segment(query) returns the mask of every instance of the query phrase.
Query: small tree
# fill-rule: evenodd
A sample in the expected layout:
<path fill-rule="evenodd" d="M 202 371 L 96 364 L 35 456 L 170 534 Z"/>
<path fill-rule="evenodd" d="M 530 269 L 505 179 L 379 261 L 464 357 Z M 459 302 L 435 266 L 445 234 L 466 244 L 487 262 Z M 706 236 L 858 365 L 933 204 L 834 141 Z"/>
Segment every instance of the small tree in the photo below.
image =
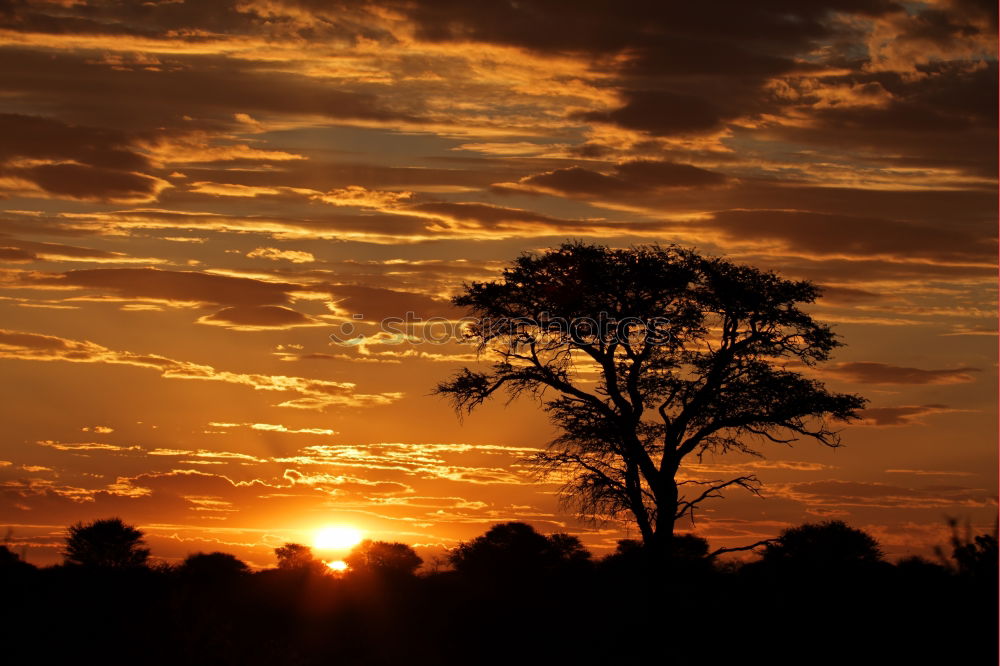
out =
<path fill-rule="evenodd" d="M 877 541 L 870 535 L 862 530 L 852 528 L 842 521 L 828 521 L 815 524 L 806 524 L 784 530 L 778 538 L 766 544 L 762 556 L 763 563 L 784 568 L 829 569 L 862 564 L 875 564 L 883 561 L 883 553 Z"/>
<path fill-rule="evenodd" d="M 683 463 L 704 454 L 737 451 L 757 456 L 760 443 L 788 444 L 803 436 L 835 448 L 840 438 L 827 421 L 849 421 L 866 402 L 859 396 L 834 393 L 798 370 L 827 360 L 839 344 L 829 327 L 815 321 L 801 306 L 816 300 L 821 291 L 809 282 L 784 280 L 777 275 L 673 246 L 618 249 L 574 243 L 537 255 L 522 255 L 495 281 L 469 284 L 453 303 L 470 310 L 477 321 L 468 329 L 469 338 L 495 359 L 489 372 L 466 369 L 437 387 L 460 413 L 470 411 L 498 393 L 536 397 L 561 433 L 534 461 L 542 471 L 567 479 L 562 498 L 576 505 L 583 515 L 596 518 L 627 517 L 636 525 L 645 545 L 668 554 L 676 522 L 728 488 L 741 487 L 756 493 L 760 484 L 752 473 L 720 480 L 685 479 Z"/>
<path fill-rule="evenodd" d="M 146 565 L 150 553 L 149 549 L 144 547 L 143 532 L 125 523 L 119 518 L 108 518 L 85 524 L 81 522 L 69 527 L 64 552 L 65 560 L 69 564 L 92 567 L 122 569 L 142 567 Z"/>
<path fill-rule="evenodd" d="M 185 577 L 201 581 L 221 581 L 232 580 L 247 573 L 249 569 L 246 563 L 229 553 L 219 552 L 205 553 L 199 552 L 188 555 L 177 571 Z"/>
<path fill-rule="evenodd" d="M 16 553 L 6 545 L 0 545 L 0 574 L 17 572 L 20 573 L 35 570 L 35 566 L 25 561 Z"/>
<path fill-rule="evenodd" d="M 290 542 L 280 547 L 273 549 L 278 560 L 278 568 L 287 571 L 312 572 L 322 572 L 325 567 L 322 561 L 315 558 L 310 548 L 304 545 Z"/>
<path fill-rule="evenodd" d="M 991 534 L 972 535 L 971 525 L 967 524 L 964 535 L 960 535 L 957 520 L 952 518 L 948 520 L 952 535 L 950 539 L 951 551 L 951 559 L 946 558 L 943 550 L 939 547 L 935 549 L 939 559 L 943 561 L 948 568 L 958 574 L 987 580 L 991 578 L 995 580 L 998 573 L 998 546 L 997 531 Z"/>
<path fill-rule="evenodd" d="M 532 576 L 580 566 L 589 562 L 590 554 L 574 536 L 563 534 L 541 535 L 531 525 L 521 522 L 509 522 L 494 525 L 484 534 L 468 542 L 461 543 L 450 552 L 449 560 L 457 572 L 494 578 L 506 578 Z"/>
<path fill-rule="evenodd" d="M 420 566 L 423 561 L 410 546 L 400 543 L 393 543 L 380 541 L 364 540 L 352 549 L 351 553 L 344 560 L 353 571 L 389 576 L 412 576 Z"/>

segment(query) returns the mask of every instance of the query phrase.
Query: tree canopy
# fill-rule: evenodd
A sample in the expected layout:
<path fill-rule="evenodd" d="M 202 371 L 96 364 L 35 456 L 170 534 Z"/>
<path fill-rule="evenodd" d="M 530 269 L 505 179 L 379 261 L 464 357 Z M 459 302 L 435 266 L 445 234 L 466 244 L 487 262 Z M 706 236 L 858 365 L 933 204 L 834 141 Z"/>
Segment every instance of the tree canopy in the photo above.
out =
<path fill-rule="evenodd" d="M 562 569 L 578 567 L 589 562 L 590 554 L 582 545 L 578 538 L 571 535 L 558 533 L 547 536 L 539 533 L 530 525 L 522 522 L 513 521 L 494 525 L 484 534 L 470 541 L 461 543 L 450 553 L 449 560 L 458 572 L 506 580 L 517 577 L 533 577 L 539 574 L 552 573 Z"/>
<path fill-rule="evenodd" d="M 784 530 L 779 537 L 766 545 L 762 554 L 762 562 L 771 565 L 779 564 L 787 567 L 828 569 L 859 564 L 871 564 L 883 561 L 883 555 L 878 542 L 870 535 L 862 530 L 852 528 L 841 520 L 809 523 Z"/>
<path fill-rule="evenodd" d="M 273 550 L 278 561 L 278 569 L 286 571 L 322 573 L 325 566 L 323 562 L 315 557 L 310 547 L 301 544 L 289 542 Z"/>
<path fill-rule="evenodd" d="M 834 448 L 841 443 L 830 422 L 851 420 L 866 401 L 859 396 L 832 392 L 806 372 L 829 357 L 840 344 L 830 327 L 817 321 L 803 308 L 821 295 L 818 286 L 679 247 L 642 246 L 623 249 L 571 242 L 542 254 L 523 254 L 504 270 L 500 280 L 469 283 L 453 303 L 471 311 L 475 320 L 466 333 L 493 362 L 489 371 L 467 368 L 437 386 L 436 392 L 450 398 L 459 413 L 469 412 L 498 393 L 537 398 L 560 433 L 534 461 L 540 469 L 569 479 L 562 495 L 588 517 L 626 517 L 636 525 L 645 545 L 669 552 L 676 521 L 692 517 L 701 503 L 734 486 L 757 492 L 760 483 L 752 473 L 715 481 L 691 478 L 682 467 L 692 457 L 736 451 L 759 456 L 763 444 L 786 444 L 807 437 Z"/>
<path fill-rule="evenodd" d="M 150 553 L 149 549 L 144 547 L 143 532 L 125 523 L 120 518 L 99 519 L 89 523 L 77 523 L 69 527 L 64 552 L 66 563 L 91 567 L 122 569 L 145 566 Z"/>
<path fill-rule="evenodd" d="M 250 572 L 246 563 L 231 554 L 222 552 L 215 552 L 207 553 L 199 552 L 188 555 L 179 567 L 179 572 L 184 576 L 191 578 L 209 580 L 230 580 Z"/>
<path fill-rule="evenodd" d="M 353 548 L 351 552 L 344 560 L 349 566 L 351 571 L 391 576 L 412 576 L 420 566 L 423 561 L 410 546 L 401 543 L 376 541 L 366 539 Z"/>

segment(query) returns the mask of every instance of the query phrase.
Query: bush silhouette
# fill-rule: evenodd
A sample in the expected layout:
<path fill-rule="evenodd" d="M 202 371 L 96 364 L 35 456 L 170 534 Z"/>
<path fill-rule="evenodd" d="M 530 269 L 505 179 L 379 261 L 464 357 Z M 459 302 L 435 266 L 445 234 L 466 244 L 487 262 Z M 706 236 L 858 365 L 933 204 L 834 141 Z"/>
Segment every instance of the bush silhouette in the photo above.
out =
<path fill-rule="evenodd" d="M 150 553 L 149 548 L 144 548 L 143 533 L 134 527 L 126 524 L 119 518 L 100 519 L 86 524 L 81 522 L 69 527 L 64 554 L 67 564 L 101 568 L 125 569 L 145 567 Z"/>
<path fill-rule="evenodd" d="M 883 555 L 878 543 L 873 537 L 861 530 L 852 528 L 842 521 L 827 521 L 815 524 L 809 523 L 784 530 L 776 540 L 766 545 L 761 560 L 766 565 L 778 565 L 798 569 L 832 569 L 861 564 L 874 564 L 883 562 Z"/>
<path fill-rule="evenodd" d="M 204 553 L 198 552 L 188 556 L 178 568 L 178 573 L 187 578 L 209 581 L 214 580 L 231 580 L 245 574 L 249 573 L 249 569 L 246 563 L 231 554 L 220 552 Z"/>
<path fill-rule="evenodd" d="M 996 663 L 996 586 L 978 576 L 976 564 L 943 566 L 915 557 L 893 566 L 882 561 L 872 536 L 839 522 L 804 525 L 787 530 L 766 550 L 766 559 L 745 566 L 717 567 L 705 541 L 694 535 L 676 535 L 667 567 L 647 568 L 658 550 L 628 539 L 596 567 L 588 566 L 589 554 L 572 535 L 542 535 L 527 523 L 511 522 L 494 525 L 450 553 L 457 570 L 413 575 L 419 557 L 406 544 L 366 541 L 349 555 L 353 569 L 344 576 L 313 575 L 324 566 L 305 545 L 288 543 L 275 550 L 281 567 L 248 573 L 240 560 L 227 553 L 193 553 L 176 567 L 137 567 L 124 572 L 84 566 L 23 567 L 9 550 L 0 549 L 0 580 L 7 618 L 2 625 L 11 639 L 5 655 L 10 663 L 37 661 L 43 645 L 45 663 L 247 666 L 352 664 L 421 666 L 543 664 L 696 663 L 708 648 L 718 662 L 763 661 L 779 665 L 843 662 L 863 666 L 890 663 Z M 957 559 L 989 567 L 990 539 L 960 538 Z M 772 637 L 766 650 L 752 656 L 750 650 L 764 636 Z"/>
<path fill-rule="evenodd" d="M 963 536 L 959 534 L 957 521 L 953 519 L 948 520 L 952 533 L 950 540 L 951 550 L 951 561 L 945 564 L 959 574 L 986 581 L 996 581 L 998 573 L 998 544 L 997 533 L 972 536 L 970 526 L 966 526 L 966 532 Z M 937 548 L 939 559 L 945 560 L 942 550 Z"/>
<path fill-rule="evenodd" d="M 577 538 L 566 534 L 541 535 L 531 526 L 522 522 L 508 522 L 492 526 L 485 534 L 470 541 L 462 543 L 450 553 L 449 560 L 458 572 L 466 574 L 502 578 L 531 577 L 588 563 L 590 556 Z"/>
<path fill-rule="evenodd" d="M 423 561 L 410 546 L 400 543 L 393 543 L 380 541 L 364 540 L 354 548 L 344 560 L 353 572 L 392 576 L 412 576 L 420 566 Z"/>
<path fill-rule="evenodd" d="M 310 547 L 297 543 L 289 542 L 273 550 L 278 560 L 278 570 L 320 573 L 326 569 L 325 564 L 314 556 Z"/>

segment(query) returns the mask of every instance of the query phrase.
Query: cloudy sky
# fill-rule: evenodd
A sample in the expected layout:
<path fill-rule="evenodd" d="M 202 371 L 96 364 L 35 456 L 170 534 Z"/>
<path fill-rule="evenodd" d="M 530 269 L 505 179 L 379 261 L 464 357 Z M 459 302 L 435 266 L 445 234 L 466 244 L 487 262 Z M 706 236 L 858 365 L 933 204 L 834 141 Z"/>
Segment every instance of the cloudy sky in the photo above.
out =
<path fill-rule="evenodd" d="M 0 10 L 0 397 L 4 428 L 0 449 L 0 525 L 34 563 L 55 561 L 61 532 L 71 522 L 117 515 L 144 528 L 156 555 L 172 559 L 196 550 L 227 550 L 263 567 L 273 561 L 270 549 L 286 540 L 305 541 L 320 525 L 354 525 L 372 536 L 434 549 L 482 533 L 493 521 L 528 520 L 541 530 L 577 532 L 598 554 L 628 533 L 613 525 L 583 525 L 557 506 L 554 486 L 532 478 L 518 461 L 554 435 L 534 404 L 493 405 L 461 421 L 430 390 L 475 355 L 468 346 L 406 343 L 372 333 L 385 316 L 459 317 L 448 301 L 466 281 L 488 279 L 516 255 L 577 238 L 616 246 L 674 242 L 820 283 L 827 291 L 811 311 L 836 327 L 846 345 L 821 374 L 831 387 L 870 398 L 863 421 L 843 431 L 844 448 L 773 446 L 760 461 L 720 457 L 686 472 L 697 479 L 751 467 L 765 484 L 763 499 L 735 494 L 707 509 L 693 529 L 717 546 L 743 545 L 804 521 L 838 518 L 873 532 L 892 554 L 923 552 L 940 541 L 949 515 L 987 530 L 996 519 L 997 22 L 990 0 L 762 0 L 754 2 L 364 0 L 1 0 Z M 329 334 L 353 329 L 365 343 L 331 344 Z"/>

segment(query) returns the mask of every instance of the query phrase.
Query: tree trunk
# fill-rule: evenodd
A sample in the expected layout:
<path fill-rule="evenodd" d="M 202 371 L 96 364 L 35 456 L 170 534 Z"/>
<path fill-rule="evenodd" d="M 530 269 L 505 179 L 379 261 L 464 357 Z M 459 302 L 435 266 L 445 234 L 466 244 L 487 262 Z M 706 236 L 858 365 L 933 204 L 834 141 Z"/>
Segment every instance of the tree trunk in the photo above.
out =
<path fill-rule="evenodd" d="M 678 488 L 675 480 L 672 475 L 660 484 L 656 494 L 657 512 L 657 518 L 652 543 L 652 549 L 657 562 L 665 564 L 672 558 L 673 537 L 678 501 Z"/>

